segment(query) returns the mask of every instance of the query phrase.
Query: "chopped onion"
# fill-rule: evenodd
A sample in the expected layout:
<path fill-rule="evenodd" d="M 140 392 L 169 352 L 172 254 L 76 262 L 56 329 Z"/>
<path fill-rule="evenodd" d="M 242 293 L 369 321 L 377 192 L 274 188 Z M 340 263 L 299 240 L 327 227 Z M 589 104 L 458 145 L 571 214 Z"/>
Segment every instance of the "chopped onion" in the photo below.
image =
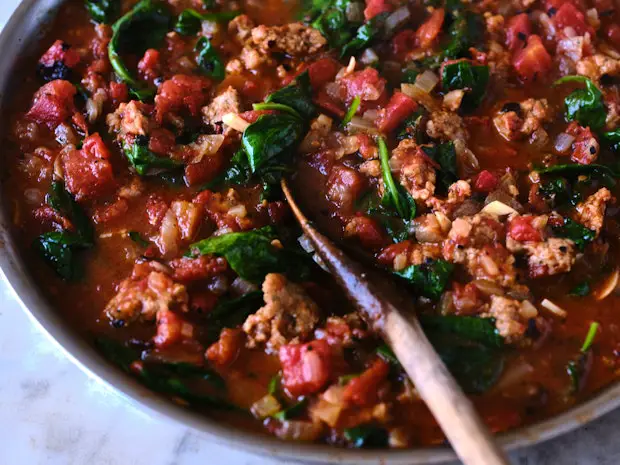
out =
<path fill-rule="evenodd" d="M 562 318 L 566 318 L 567 314 L 567 312 L 563 309 L 554 303 L 547 299 L 544 299 L 541 303 L 540 305 L 544 308 L 548 310 L 552 313 Z"/>
<path fill-rule="evenodd" d="M 449 232 L 450 228 L 451 228 L 452 222 L 443 212 L 437 211 L 434 213 L 438 223 L 443 232 L 445 233 Z"/>
<path fill-rule="evenodd" d="M 402 83 L 401 86 L 401 90 L 403 93 L 422 105 L 431 112 L 439 109 L 439 105 L 433 98 L 430 94 L 424 91 L 415 84 Z"/>
<path fill-rule="evenodd" d="M 497 201 L 493 201 L 484 207 L 482 210 L 483 213 L 492 214 L 492 215 L 501 216 L 517 213 L 515 209 L 501 202 L 496 200 Z"/>
<path fill-rule="evenodd" d="M 529 319 L 536 318 L 538 315 L 538 311 L 534 305 L 528 300 L 525 300 L 521 302 L 521 304 L 520 313 L 522 317 L 529 320 Z"/>
<path fill-rule="evenodd" d="M 556 30 L 554 25 L 549 16 L 545 13 L 542 13 L 538 14 L 538 19 L 549 36 L 553 37 L 556 33 Z"/>
<path fill-rule="evenodd" d="M 348 125 L 348 128 L 354 132 L 356 130 L 364 132 L 369 132 L 374 133 L 378 132 L 378 131 L 374 124 L 366 119 L 362 117 L 358 116 L 353 116 L 351 120 Z"/>
<path fill-rule="evenodd" d="M 507 369 L 502 376 L 494 388 L 500 391 L 507 388 L 512 386 L 520 382 L 529 375 L 534 372 L 534 367 L 530 364 L 526 362 L 517 363 L 517 364 Z"/>
<path fill-rule="evenodd" d="M 273 395 L 268 394 L 262 398 L 252 404 L 251 408 L 251 412 L 256 418 L 263 419 L 269 417 L 281 410 L 281 406 L 277 399 Z"/>
<path fill-rule="evenodd" d="M 596 9 L 597 8 L 591 8 L 587 10 L 586 14 L 588 23 L 595 29 L 598 29 L 600 26 L 600 21 L 598 13 Z"/>
<path fill-rule="evenodd" d="M 438 306 L 439 313 L 443 315 L 448 315 L 454 313 L 455 309 L 453 299 L 454 296 L 452 291 L 447 291 L 442 294 Z"/>
<path fill-rule="evenodd" d="M 348 21 L 354 23 L 359 23 L 363 22 L 364 18 L 364 4 L 361 2 L 349 2 L 346 6 L 345 13 Z"/>
<path fill-rule="evenodd" d="M 399 8 L 393 12 L 386 18 L 385 23 L 385 31 L 387 36 L 391 36 L 395 30 L 408 21 L 411 16 L 408 6 L 404 6 Z"/>
<path fill-rule="evenodd" d="M 310 414 L 313 419 L 319 420 L 325 423 L 331 427 L 335 427 L 337 423 L 341 413 L 343 409 L 343 404 L 334 404 L 327 401 L 321 398 L 310 410 Z"/>
<path fill-rule="evenodd" d="M 620 54 L 617 50 L 607 43 L 605 42 L 601 42 L 598 46 L 599 51 L 615 59 L 620 59 Z"/>
<path fill-rule="evenodd" d="M 451 111 L 455 111 L 459 109 L 465 94 L 464 90 L 460 89 L 455 90 L 451 91 L 444 95 L 443 103 L 444 107 L 445 107 Z"/>
<path fill-rule="evenodd" d="M 505 293 L 502 287 L 496 283 L 490 280 L 484 279 L 477 279 L 472 282 L 481 292 L 487 295 L 494 295 L 503 296 Z"/>
<path fill-rule="evenodd" d="M 438 76 L 434 72 L 427 70 L 421 74 L 417 76 L 414 85 L 424 92 L 430 94 L 436 86 L 438 84 L 439 80 Z"/>
<path fill-rule="evenodd" d="M 229 113 L 222 116 L 222 122 L 226 125 L 239 132 L 244 132 L 247 127 L 251 124 L 245 120 L 239 115 L 234 113 Z"/>
<path fill-rule="evenodd" d="M 356 60 L 354 56 L 353 55 L 350 59 L 346 69 L 345 70 L 345 74 L 350 74 L 354 72 L 356 67 Z"/>
<path fill-rule="evenodd" d="M 230 290 L 237 295 L 244 295 L 259 290 L 258 286 L 255 284 L 245 280 L 237 276 L 230 286 Z"/>
<path fill-rule="evenodd" d="M 617 289 L 619 280 L 620 273 L 618 269 L 616 269 L 607 277 L 599 288 L 593 293 L 596 300 L 602 300 L 604 299 Z"/>
<path fill-rule="evenodd" d="M 571 38 L 577 36 L 575 29 L 569 26 L 567 28 L 566 26 L 563 30 L 565 36 Z"/>
<path fill-rule="evenodd" d="M 371 65 L 378 62 L 379 58 L 375 51 L 371 48 L 369 48 L 364 51 L 360 57 L 360 62 L 365 65 Z"/>
<path fill-rule="evenodd" d="M 275 429 L 275 433 L 278 438 L 286 440 L 305 441 L 313 441 L 319 438 L 323 431 L 323 425 L 319 422 L 314 422 L 291 420 L 283 421 L 279 427 Z"/>
<path fill-rule="evenodd" d="M 563 154 L 567 152 L 571 148 L 574 141 L 575 137 L 566 133 L 560 133 L 557 137 L 554 146 L 555 149 L 558 153 Z"/>
<path fill-rule="evenodd" d="M 489 255 L 483 253 L 479 255 L 479 262 L 482 266 L 487 274 L 491 276 L 498 276 L 500 272 L 499 268 L 497 264 Z"/>
<path fill-rule="evenodd" d="M 190 160 L 188 160 L 189 164 L 194 164 L 199 162 L 206 156 L 210 156 L 216 154 L 222 146 L 226 136 L 219 134 L 212 134 L 210 135 L 200 135 L 195 142 L 188 145 L 188 147 L 192 155 Z"/>
<path fill-rule="evenodd" d="M 380 112 L 379 111 L 375 109 L 371 109 L 364 112 L 362 116 L 365 120 L 370 121 L 374 123 L 379 117 L 380 116 Z"/>
<path fill-rule="evenodd" d="M 462 172 L 478 171 L 480 167 L 479 161 L 473 152 L 468 148 L 463 140 L 457 139 L 453 141 L 457 157 L 457 161 Z"/>

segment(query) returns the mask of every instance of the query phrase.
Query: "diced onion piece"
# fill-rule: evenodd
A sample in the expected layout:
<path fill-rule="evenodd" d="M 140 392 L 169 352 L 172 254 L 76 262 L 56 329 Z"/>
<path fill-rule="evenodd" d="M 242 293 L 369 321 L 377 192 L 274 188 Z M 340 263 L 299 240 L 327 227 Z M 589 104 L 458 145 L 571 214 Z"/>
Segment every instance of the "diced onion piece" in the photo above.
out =
<path fill-rule="evenodd" d="M 334 404 L 343 403 L 344 401 L 344 397 L 345 387 L 338 384 L 334 384 L 329 387 L 322 395 L 321 397 L 327 401 Z"/>
<path fill-rule="evenodd" d="M 325 423 L 331 427 L 335 427 L 338 421 L 344 405 L 344 402 L 336 403 L 331 403 L 324 399 L 320 399 L 317 403 L 313 405 L 310 411 L 311 418 L 323 421 Z"/>
<path fill-rule="evenodd" d="M 348 129 L 354 132 L 359 131 L 370 133 L 376 133 L 377 129 L 373 123 L 362 117 L 358 116 L 353 116 L 351 120 L 347 125 Z"/>
<path fill-rule="evenodd" d="M 282 421 L 280 426 L 275 431 L 275 435 L 279 438 L 284 440 L 305 441 L 309 442 L 318 439 L 323 432 L 323 425 L 319 422 L 313 422 L 292 420 Z"/>
<path fill-rule="evenodd" d="M 487 275 L 492 276 L 498 276 L 500 272 L 499 268 L 497 264 L 489 255 L 485 254 L 479 254 L 479 261 L 481 265 L 484 269 Z"/>
<path fill-rule="evenodd" d="M 463 140 L 457 139 L 453 141 L 455 150 L 457 157 L 457 161 L 459 169 L 463 172 L 477 171 L 481 168 L 478 160 L 474 153 L 468 148 Z"/>
<path fill-rule="evenodd" d="M 503 296 L 505 293 L 502 287 L 496 283 L 490 280 L 484 279 L 477 279 L 472 282 L 481 292 L 487 295 L 494 295 Z"/>
<path fill-rule="evenodd" d="M 281 410 L 281 406 L 277 399 L 273 395 L 268 394 L 252 404 L 251 409 L 252 414 L 259 419 L 263 419 L 273 415 Z"/>
<path fill-rule="evenodd" d="M 522 317 L 529 320 L 529 319 L 536 318 L 538 315 L 538 311 L 534 305 L 528 300 L 525 300 L 521 302 L 521 304 L 520 313 Z"/>
<path fill-rule="evenodd" d="M 446 108 L 452 111 L 457 111 L 460 107 L 465 94 L 464 90 L 460 89 L 456 89 L 451 91 L 444 95 L 443 104 Z"/>
<path fill-rule="evenodd" d="M 586 15 L 588 23 L 593 27 L 593 28 L 598 29 L 600 25 L 600 21 L 598 13 L 596 9 L 597 8 L 591 8 L 587 10 Z"/>
<path fill-rule="evenodd" d="M 558 153 L 563 154 L 567 152 L 571 147 L 575 139 L 575 137 L 569 134 L 565 133 L 560 133 L 557 137 L 555 141 L 554 148 Z"/>
<path fill-rule="evenodd" d="M 362 116 L 365 120 L 369 121 L 374 123 L 379 117 L 380 116 L 380 112 L 379 111 L 375 109 L 371 109 L 364 112 Z"/>
<path fill-rule="evenodd" d="M 244 120 L 240 115 L 233 113 L 229 113 L 222 116 L 222 122 L 226 125 L 239 132 L 244 132 L 251 123 Z"/>
<path fill-rule="evenodd" d="M 602 284 L 593 294 L 596 300 L 602 300 L 609 296 L 613 292 L 617 289 L 619 280 L 620 273 L 618 269 L 615 269 L 610 275 L 606 277 Z"/>
<path fill-rule="evenodd" d="M 437 211 L 434 213 L 438 223 L 443 232 L 445 233 L 449 232 L 450 228 L 451 228 L 452 222 L 443 212 Z"/>
<path fill-rule="evenodd" d="M 369 49 L 364 50 L 360 57 L 360 62 L 364 65 L 368 66 L 378 62 L 379 58 L 375 51 L 371 48 L 367 48 Z"/>
<path fill-rule="evenodd" d="M 397 9 L 388 16 L 385 21 L 385 28 L 386 36 L 391 36 L 394 31 L 409 20 L 411 14 L 407 5 Z"/>
<path fill-rule="evenodd" d="M 494 215 L 499 216 L 503 216 L 515 213 L 518 213 L 515 209 L 507 205 L 502 202 L 496 200 L 491 202 L 482 209 L 482 212 L 485 213 Z"/>
<path fill-rule="evenodd" d="M 565 27 L 563 31 L 565 36 L 569 38 L 575 37 L 577 34 L 574 28 L 573 28 L 569 26 L 567 27 Z"/>
<path fill-rule="evenodd" d="M 401 90 L 403 93 L 422 105 L 431 112 L 439 109 L 439 104 L 435 100 L 429 93 L 424 91 L 419 87 L 415 84 L 403 83 L 401 86 Z"/>
<path fill-rule="evenodd" d="M 439 302 L 438 307 L 440 314 L 445 315 L 449 315 L 455 312 L 453 299 L 454 295 L 452 291 L 447 291 L 442 294 Z"/>
<path fill-rule="evenodd" d="M 353 56 L 352 56 L 349 61 L 344 73 L 346 75 L 350 74 L 354 72 L 356 67 L 356 58 Z"/>
<path fill-rule="evenodd" d="M 430 94 L 437 85 L 439 81 L 439 77 L 433 72 L 428 69 L 421 74 L 417 76 L 414 85 L 425 93 Z"/>
<path fill-rule="evenodd" d="M 345 13 L 348 21 L 354 23 L 359 23 L 363 22 L 364 18 L 364 4 L 361 2 L 348 2 L 346 6 Z"/>
<path fill-rule="evenodd" d="M 394 428 L 389 431 L 388 442 L 390 447 L 395 448 L 405 448 L 409 447 L 409 435 L 408 431 L 404 428 Z"/>
<path fill-rule="evenodd" d="M 599 51 L 615 59 L 620 59 L 620 54 L 617 50 L 607 43 L 605 42 L 601 42 L 598 46 Z"/>
<path fill-rule="evenodd" d="M 211 135 L 200 135 L 195 142 L 188 145 L 188 147 L 192 155 L 190 160 L 188 160 L 189 164 L 199 163 L 205 156 L 211 156 L 216 154 L 222 146 L 226 136 L 219 134 L 213 134 Z"/>
<path fill-rule="evenodd" d="M 534 372 L 534 368 L 531 364 L 521 361 L 506 370 L 494 388 L 499 391 L 520 383 L 525 378 Z"/>
<path fill-rule="evenodd" d="M 240 204 L 232 207 L 228 210 L 228 214 L 239 218 L 243 218 L 247 216 L 247 210 L 244 204 Z"/>
<path fill-rule="evenodd" d="M 541 303 L 540 305 L 547 310 L 556 315 L 562 318 L 566 318 L 567 314 L 567 312 L 563 309 L 554 303 L 547 299 L 544 299 Z"/>

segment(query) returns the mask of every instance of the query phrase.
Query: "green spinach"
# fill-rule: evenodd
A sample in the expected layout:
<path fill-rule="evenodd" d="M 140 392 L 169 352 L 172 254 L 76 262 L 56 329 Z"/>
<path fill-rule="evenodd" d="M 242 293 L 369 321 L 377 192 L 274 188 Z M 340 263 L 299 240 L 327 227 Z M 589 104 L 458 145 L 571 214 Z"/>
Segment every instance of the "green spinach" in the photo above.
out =
<path fill-rule="evenodd" d="M 237 11 L 233 11 L 214 13 L 209 13 L 203 14 L 193 9 L 185 9 L 178 17 L 174 29 L 178 33 L 183 35 L 192 36 L 196 35 L 200 30 L 202 21 L 215 22 L 213 23 L 223 22 L 227 22 L 233 19 L 241 13 Z"/>
<path fill-rule="evenodd" d="M 132 145 L 125 144 L 123 148 L 126 157 L 137 173 L 142 176 L 158 174 L 164 171 L 172 170 L 181 167 L 183 163 L 164 156 L 159 156 L 150 151 L 149 147 L 148 138 L 143 136 L 137 136 Z"/>
<path fill-rule="evenodd" d="M 479 343 L 489 348 L 503 348 L 505 344 L 502 336 L 500 336 L 495 326 L 494 320 L 490 318 L 484 318 L 464 316 L 448 315 L 420 315 L 420 322 L 425 331 L 442 334 L 449 336 Z"/>
<path fill-rule="evenodd" d="M 593 322 L 590 326 L 583 344 L 578 355 L 572 360 L 567 363 L 567 372 L 570 378 L 571 382 L 570 392 L 575 395 L 583 386 L 584 382 L 584 378 L 591 355 L 591 347 L 598 331 L 599 326 L 600 326 L 598 322 Z"/>
<path fill-rule="evenodd" d="M 231 268 L 242 278 L 248 281 L 260 284 L 268 273 L 283 273 L 294 279 L 303 279 L 309 275 L 310 269 L 307 256 L 301 252 L 291 249 L 275 247 L 272 243 L 277 237 L 274 229 L 270 226 L 259 229 L 245 232 L 231 233 L 220 236 L 216 236 L 205 239 L 190 246 L 189 256 L 197 254 L 203 255 L 212 254 L 225 257 Z"/>
<path fill-rule="evenodd" d="M 201 37 L 196 44 L 195 49 L 198 53 L 196 61 L 201 71 L 206 75 L 216 80 L 223 80 L 225 76 L 225 66 L 216 49 L 212 45 L 209 39 L 205 37 Z"/>
<path fill-rule="evenodd" d="M 591 290 L 590 284 L 586 281 L 580 283 L 574 287 L 573 287 L 569 293 L 569 295 L 580 297 L 583 297 L 589 295 Z"/>
<path fill-rule="evenodd" d="M 119 19 L 112 27 L 113 35 L 108 47 L 108 53 L 110 61 L 115 72 L 122 81 L 128 84 L 131 94 L 139 100 L 145 100 L 154 97 L 155 89 L 145 87 L 144 83 L 140 82 L 127 67 L 120 54 L 127 53 L 138 55 L 143 54 L 148 48 L 158 48 L 161 44 L 171 25 L 171 15 L 162 5 L 152 0 L 141 0 L 133 9 Z"/>
<path fill-rule="evenodd" d="M 407 222 L 415 218 L 417 209 L 415 201 L 403 187 L 395 182 L 391 172 L 389 161 L 389 152 L 386 143 L 380 136 L 377 140 L 378 146 L 385 192 L 381 204 L 385 209 L 394 211 L 402 219 Z"/>
<path fill-rule="evenodd" d="M 361 425 L 359 426 L 345 429 L 344 432 L 345 439 L 350 442 L 353 447 L 358 448 L 385 448 L 388 444 L 388 432 L 383 428 L 372 425 Z"/>
<path fill-rule="evenodd" d="M 92 247 L 92 243 L 86 243 L 79 235 L 66 231 L 60 232 L 51 232 L 43 234 L 35 240 L 34 247 L 41 255 L 54 269 L 61 278 L 71 281 L 79 279 L 83 276 L 83 270 L 77 259 L 77 252 Z"/>
<path fill-rule="evenodd" d="M 85 0 L 85 6 L 94 21 L 98 23 L 110 24 L 119 16 L 121 9 L 121 0 Z"/>
<path fill-rule="evenodd" d="M 598 130 L 604 127 L 607 115 L 601 92 L 591 80 L 583 76 L 566 76 L 555 81 L 554 86 L 569 82 L 585 83 L 585 88 L 575 90 L 566 97 L 564 101 L 565 109 L 565 116 L 567 121 L 576 121 L 583 127 L 589 127 L 594 130 Z"/>
<path fill-rule="evenodd" d="M 422 149 L 426 155 L 427 155 L 439 165 L 439 170 L 437 174 L 437 181 L 438 193 L 447 194 L 450 186 L 459 179 L 456 162 L 456 154 L 453 142 L 444 143 L 423 146 Z"/>
<path fill-rule="evenodd" d="M 594 240 L 596 236 L 596 232 L 587 228 L 584 226 L 568 218 L 564 218 L 564 224 L 560 226 L 553 226 L 552 229 L 556 235 L 572 240 L 579 250 L 583 251 L 586 245 Z"/>
<path fill-rule="evenodd" d="M 385 18 L 390 14 L 386 13 L 382 13 L 374 17 L 359 27 L 355 33 L 354 37 L 343 46 L 340 55 L 341 58 L 355 55 L 367 47 L 378 37 L 383 34 Z"/>
<path fill-rule="evenodd" d="M 312 97 L 312 89 L 309 74 L 307 71 L 297 76 L 294 82 L 272 93 L 265 99 L 265 103 L 273 103 L 283 105 L 281 106 L 292 108 L 302 119 L 309 120 L 316 114 L 316 107 L 313 102 Z"/>
<path fill-rule="evenodd" d="M 333 0 L 330 2 L 321 2 L 315 5 L 323 12 L 312 22 L 312 27 L 318 30 L 326 39 L 330 47 L 336 49 L 340 49 L 353 39 L 356 31 L 362 22 L 352 22 L 347 19 L 347 9 L 352 2 L 349 0 Z"/>
<path fill-rule="evenodd" d="M 272 415 L 272 419 L 273 418 L 280 421 L 284 421 L 293 419 L 300 416 L 305 410 L 308 404 L 308 399 L 304 397 L 297 402 L 291 406 L 280 411 Z"/>
<path fill-rule="evenodd" d="M 412 265 L 402 270 L 393 272 L 398 276 L 409 282 L 415 293 L 433 300 L 438 300 L 448 284 L 449 284 L 451 275 L 454 269 L 454 265 L 452 263 L 440 259 L 428 261 L 420 265 Z"/>
<path fill-rule="evenodd" d="M 129 231 L 128 234 L 129 238 L 135 243 L 142 247 L 146 247 L 149 246 L 150 242 L 142 237 L 140 233 L 136 231 Z"/>
<path fill-rule="evenodd" d="M 461 106 L 463 110 L 468 112 L 472 111 L 479 106 L 484 97 L 489 79 L 489 67 L 485 65 L 473 65 L 470 61 L 463 60 L 453 63 L 444 65 L 442 75 L 442 86 L 445 91 L 450 91 L 458 89 L 464 89 L 466 93 L 462 101 Z"/>
<path fill-rule="evenodd" d="M 356 96 L 353 100 L 342 121 L 342 125 L 343 127 L 350 123 L 353 118 L 356 114 L 360 106 L 361 102 L 361 98 L 360 96 Z"/>
<path fill-rule="evenodd" d="M 49 206 L 56 210 L 71 221 L 75 229 L 76 236 L 84 243 L 84 246 L 91 246 L 94 242 L 94 230 L 90 220 L 80 205 L 75 201 L 71 195 L 65 188 L 64 183 L 55 180 L 51 185 L 51 189 L 47 196 L 46 200 Z"/>

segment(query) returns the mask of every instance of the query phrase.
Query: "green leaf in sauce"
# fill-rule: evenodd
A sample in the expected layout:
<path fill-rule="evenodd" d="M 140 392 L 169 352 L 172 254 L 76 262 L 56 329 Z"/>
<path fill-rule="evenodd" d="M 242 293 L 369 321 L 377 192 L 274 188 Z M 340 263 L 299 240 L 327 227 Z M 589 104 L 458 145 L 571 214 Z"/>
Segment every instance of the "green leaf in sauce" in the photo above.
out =
<path fill-rule="evenodd" d="M 597 333 L 600 326 L 598 322 L 592 322 L 589 328 L 588 332 L 578 355 L 572 360 L 567 363 L 567 372 L 571 381 L 570 390 L 571 394 L 576 394 L 583 386 L 585 382 L 585 375 L 591 362 L 591 348 Z"/>
<path fill-rule="evenodd" d="M 420 265 L 412 265 L 394 273 L 410 283 L 415 293 L 433 300 L 438 300 L 448 284 L 449 284 L 451 275 L 455 266 L 451 263 L 440 259 L 426 262 Z"/>
<path fill-rule="evenodd" d="M 123 147 L 125 155 L 138 174 L 142 176 L 153 175 L 166 171 L 182 167 L 182 162 L 174 160 L 165 156 L 159 156 L 153 153 L 149 148 L 148 138 L 143 136 L 137 136 L 132 145 L 126 144 Z"/>
<path fill-rule="evenodd" d="M 366 48 L 383 32 L 385 20 L 389 14 L 387 13 L 382 13 L 377 15 L 359 27 L 355 33 L 354 37 L 343 46 L 340 54 L 341 58 L 349 56 L 354 56 Z"/>
<path fill-rule="evenodd" d="M 150 48 L 158 48 L 164 40 L 166 34 L 170 29 L 172 18 L 168 10 L 159 3 L 152 0 L 142 0 L 112 26 L 113 35 L 108 47 L 108 55 L 113 68 L 118 77 L 129 86 L 131 94 L 139 100 L 145 100 L 154 97 L 155 89 L 149 88 L 134 75 L 126 66 L 121 54 L 126 53 L 139 56 Z"/>
<path fill-rule="evenodd" d="M 346 440 L 350 442 L 353 447 L 358 448 L 384 448 L 388 446 L 388 434 L 385 429 L 374 425 L 361 425 L 356 427 L 344 429 L 344 436 Z"/>
<path fill-rule="evenodd" d="M 150 244 L 148 240 L 144 239 L 139 232 L 135 231 L 129 231 L 128 234 L 129 238 L 135 243 L 142 247 L 146 247 Z"/>
<path fill-rule="evenodd" d="M 110 24 L 117 18 L 121 11 L 121 0 L 85 0 L 85 6 L 94 21 L 98 23 Z"/>
<path fill-rule="evenodd" d="M 546 198 L 550 200 L 552 206 L 556 207 L 560 207 L 568 205 L 573 206 L 577 205 L 582 200 L 582 196 L 579 191 L 574 190 L 571 184 L 565 178 L 558 177 L 542 183 L 539 186 L 539 192 Z"/>
<path fill-rule="evenodd" d="M 214 13 L 201 13 L 193 9 L 184 9 L 178 17 L 175 25 L 174 30 L 180 34 L 188 36 L 194 36 L 201 30 L 202 21 L 217 23 L 222 22 L 227 22 L 233 19 L 241 13 L 237 11 L 233 11 Z"/>
<path fill-rule="evenodd" d="M 196 62 L 198 65 L 200 70 L 206 75 L 216 80 L 222 81 L 225 76 L 225 66 L 221 58 L 209 39 L 205 37 L 201 37 L 196 44 L 195 49 L 198 54 L 196 58 Z"/>
<path fill-rule="evenodd" d="M 69 232 L 63 231 L 61 232 L 51 232 L 43 234 L 36 239 L 34 243 L 34 247 L 41 255 L 54 269 L 61 278 L 71 281 L 79 279 L 83 276 L 83 269 L 77 258 L 77 252 L 91 247 L 93 243 L 88 243 L 82 238 L 76 234 Z"/>
<path fill-rule="evenodd" d="M 312 118 L 316 113 L 316 107 L 313 102 L 312 97 L 312 89 L 309 74 L 307 71 L 297 76 L 294 82 L 278 90 L 267 96 L 264 103 L 275 103 L 290 107 L 303 119 L 308 120 Z M 262 110 L 267 108 L 258 108 Z"/>
<path fill-rule="evenodd" d="M 594 130 L 598 130 L 604 127 L 607 114 L 601 92 L 591 80 L 583 76 L 566 76 L 555 81 L 554 86 L 569 82 L 585 83 L 585 88 L 573 90 L 564 100 L 565 112 L 566 121 L 576 121 L 583 127 L 589 127 Z"/>
<path fill-rule="evenodd" d="M 409 221 L 415 217 L 417 208 L 414 200 L 406 190 L 399 184 L 397 184 L 393 178 L 389 162 L 389 152 L 386 143 L 380 136 L 377 140 L 381 165 L 381 169 L 385 188 L 385 192 L 381 204 L 384 208 L 393 210 L 402 220 Z"/>
<path fill-rule="evenodd" d="M 439 165 L 439 170 L 437 174 L 437 181 L 438 193 L 447 194 L 450 185 L 459 180 L 459 178 L 457 171 L 456 158 L 456 154 L 453 142 L 444 143 L 431 145 L 426 145 L 422 147 L 423 152 L 427 155 Z"/>
<path fill-rule="evenodd" d="M 342 121 L 342 125 L 343 127 L 350 123 L 353 118 L 356 114 L 358 110 L 361 103 L 361 98 L 360 96 L 356 96 L 353 100 L 344 117 Z"/>
<path fill-rule="evenodd" d="M 494 320 L 489 318 L 449 315 L 420 315 L 420 321 L 425 331 L 430 332 L 439 333 L 479 343 L 490 348 L 500 348 L 504 347 L 504 339 L 499 334 L 495 326 Z"/>
<path fill-rule="evenodd" d="M 591 290 L 590 284 L 586 281 L 585 281 L 581 283 L 580 283 L 574 287 L 573 287 L 569 293 L 570 295 L 574 296 L 583 297 L 589 295 Z"/>
<path fill-rule="evenodd" d="M 554 233 L 558 236 L 572 240 L 580 251 L 583 251 L 586 245 L 594 240 L 596 236 L 596 232 L 587 228 L 584 226 L 568 218 L 564 218 L 564 224 L 560 226 L 553 226 L 552 228 Z"/>
<path fill-rule="evenodd" d="M 283 273 L 293 279 L 301 279 L 308 276 L 310 272 L 309 262 L 306 255 L 293 249 L 282 248 L 274 246 L 273 242 L 277 237 L 274 229 L 270 226 L 246 232 L 238 232 L 207 238 L 190 246 L 190 255 L 197 253 L 203 255 L 211 254 L 225 257 L 231 268 L 242 278 L 248 281 L 260 284 L 268 273 Z"/>
<path fill-rule="evenodd" d="M 465 57 L 469 53 L 469 49 L 475 46 L 483 40 L 485 28 L 483 20 L 480 15 L 460 9 L 452 10 L 454 18 L 448 30 L 449 41 L 443 46 L 443 50 L 440 55 L 441 59 L 453 59 Z M 459 1 L 455 3 L 462 5 Z"/>
<path fill-rule="evenodd" d="M 399 142 L 405 139 L 411 139 L 420 144 L 422 143 L 425 136 L 425 129 L 422 123 L 426 113 L 426 111 L 421 107 L 405 120 L 399 129 L 396 137 Z"/>
<path fill-rule="evenodd" d="M 220 298 L 215 307 L 208 315 L 208 319 L 210 323 L 209 328 L 216 325 L 218 334 L 221 329 L 225 327 L 234 327 L 240 324 L 251 314 L 256 312 L 260 307 L 264 305 L 263 293 L 260 291 L 254 291 L 235 298 Z"/>
<path fill-rule="evenodd" d="M 459 89 L 465 90 L 466 92 L 461 104 L 461 108 L 465 111 L 472 111 L 479 106 L 484 97 L 489 79 L 489 68 L 485 65 L 473 65 L 469 61 L 464 60 L 444 65 L 442 73 L 442 87 L 446 92 Z"/>
<path fill-rule="evenodd" d="M 313 11 L 316 12 L 319 7 L 322 12 L 312 23 L 312 27 L 318 30 L 326 39 L 330 47 L 334 49 L 340 49 L 353 39 L 357 29 L 363 23 L 363 14 L 359 21 L 349 21 L 347 14 L 347 9 L 354 3 L 350 0 L 333 0 L 330 2 L 315 2 L 314 6 L 318 8 Z"/>
<path fill-rule="evenodd" d="M 284 421 L 293 419 L 300 416 L 305 410 L 308 404 L 308 399 L 304 397 L 300 400 L 291 406 L 276 413 L 272 415 L 272 419 L 273 418 L 280 421 Z"/>
<path fill-rule="evenodd" d="M 63 182 L 55 181 L 51 183 L 51 189 L 46 199 L 48 205 L 70 220 L 75 229 L 76 235 L 81 239 L 85 246 L 91 246 L 94 242 L 94 230 L 90 220 L 82 208 L 73 198 L 70 193 L 66 190 Z"/>

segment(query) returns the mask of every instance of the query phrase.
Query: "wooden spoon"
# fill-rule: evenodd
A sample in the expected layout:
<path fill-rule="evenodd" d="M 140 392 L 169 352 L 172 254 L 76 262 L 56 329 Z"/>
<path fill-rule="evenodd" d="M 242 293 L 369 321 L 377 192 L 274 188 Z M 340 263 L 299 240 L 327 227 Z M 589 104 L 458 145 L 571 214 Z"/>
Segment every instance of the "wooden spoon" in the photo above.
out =
<path fill-rule="evenodd" d="M 282 189 L 291 208 L 304 233 L 312 242 L 316 251 L 351 301 L 355 303 L 363 318 L 374 331 L 381 335 L 393 351 L 445 434 L 459 458 L 467 465 L 507 465 L 509 462 L 466 396 L 445 366 L 424 333 L 417 318 L 411 297 L 396 286 L 394 282 L 371 268 L 367 268 L 349 258 L 328 239 L 311 225 L 298 206 L 287 183 L 283 179 Z"/>

